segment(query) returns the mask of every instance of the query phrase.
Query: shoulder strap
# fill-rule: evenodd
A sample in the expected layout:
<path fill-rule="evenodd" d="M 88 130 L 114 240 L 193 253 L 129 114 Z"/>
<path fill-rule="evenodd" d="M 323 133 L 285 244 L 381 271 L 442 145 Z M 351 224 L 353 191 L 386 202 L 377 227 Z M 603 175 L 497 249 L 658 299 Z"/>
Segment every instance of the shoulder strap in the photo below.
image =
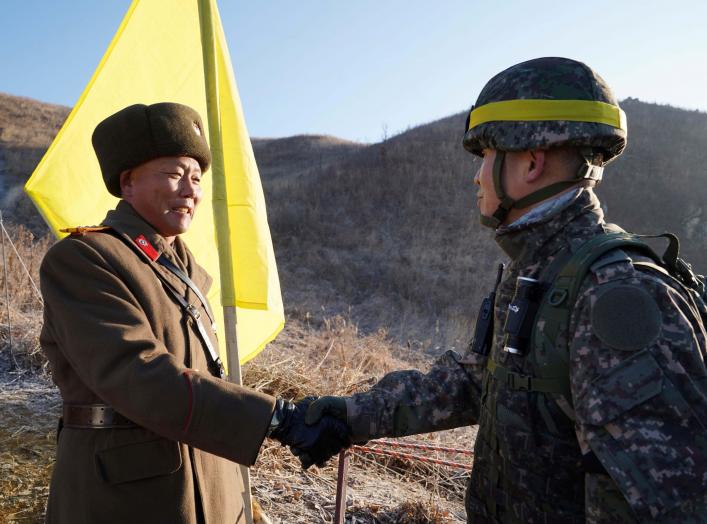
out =
<path fill-rule="evenodd" d="M 541 275 L 540 282 L 549 283 L 548 290 L 545 294 L 536 315 L 531 340 L 532 350 L 527 357 L 534 360 L 536 376 L 523 375 L 508 370 L 489 359 L 488 366 L 489 372 L 504 383 L 509 389 L 540 392 L 552 396 L 566 415 L 573 419 L 573 410 L 569 376 L 569 324 L 572 311 L 585 277 L 594 263 L 612 250 L 626 248 L 639 251 L 654 261 L 633 263 L 639 267 L 649 267 L 673 278 L 675 283 L 699 297 L 704 295 L 704 279 L 691 271 L 691 267 L 678 257 L 677 236 L 668 233 L 654 236 L 636 235 L 620 230 L 610 232 L 600 234 L 581 245 L 572 254 L 568 249 L 558 255 Z M 641 238 L 660 238 L 667 238 L 670 245 L 661 259 Z M 706 311 L 703 300 L 697 306 L 704 320 Z"/>
<path fill-rule="evenodd" d="M 531 354 L 541 379 L 549 380 L 562 385 L 549 394 L 562 396 L 572 407 L 572 402 L 569 378 L 569 326 L 571 313 L 584 280 L 592 265 L 601 257 L 613 250 L 623 248 L 638 250 L 657 261 L 658 257 L 650 247 L 635 235 L 622 231 L 599 234 L 583 244 L 572 254 L 560 254 L 556 260 L 560 260 L 559 268 L 551 266 L 541 280 L 551 284 L 540 305 L 531 337 L 533 350 Z"/>
<path fill-rule="evenodd" d="M 208 316 L 212 326 L 215 324 L 214 316 L 209 306 L 208 302 L 203 295 L 200 290 L 187 274 L 185 273 L 166 257 L 165 257 L 163 252 L 155 261 L 167 269 L 189 287 L 190 289 L 197 297 L 202 304 Z"/>
<path fill-rule="evenodd" d="M 558 311 L 562 311 L 562 316 L 569 319 L 570 309 L 576 300 L 584 278 L 592 265 L 605 254 L 614 249 L 627 247 L 642 251 L 652 258 L 657 258 L 652 249 L 634 235 L 624 232 L 616 232 L 599 235 L 586 242 L 573 254 L 569 260 L 558 272 L 547 295 L 547 304 Z M 566 303 L 568 307 L 559 307 Z"/>
<path fill-rule="evenodd" d="M 576 300 L 583 280 L 593 263 L 611 250 L 621 247 L 629 247 L 643 251 L 656 258 L 649 246 L 637 239 L 634 235 L 619 230 L 613 232 L 601 234 L 580 245 L 573 253 L 568 249 L 561 251 L 540 277 L 540 282 L 551 283 L 548 290 L 545 294 L 536 315 L 531 340 L 533 351 L 529 353 L 528 358 L 533 358 L 540 373 L 536 376 L 525 375 L 509 370 L 489 358 L 487 366 L 490 373 L 512 390 L 534 391 L 557 396 L 564 396 L 571 402 L 569 378 L 569 351 L 562 351 L 560 340 L 567 340 L 567 335 L 563 339 L 561 335 L 568 332 L 572 305 Z"/>
<path fill-rule="evenodd" d="M 197 328 L 197 331 L 203 345 L 208 351 L 207 355 L 212 374 L 221 378 L 225 378 L 225 371 L 219 355 L 211 340 L 201 319 L 201 315 L 193 305 L 188 303 L 184 296 L 167 281 L 162 274 L 155 270 L 155 273 L 165 289 L 177 302 L 182 308 L 192 319 Z"/>
<path fill-rule="evenodd" d="M 58 230 L 63 233 L 68 233 L 72 236 L 82 236 L 88 233 L 106 231 L 112 228 L 109 226 L 77 226 L 73 227 L 62 228 Z"/>

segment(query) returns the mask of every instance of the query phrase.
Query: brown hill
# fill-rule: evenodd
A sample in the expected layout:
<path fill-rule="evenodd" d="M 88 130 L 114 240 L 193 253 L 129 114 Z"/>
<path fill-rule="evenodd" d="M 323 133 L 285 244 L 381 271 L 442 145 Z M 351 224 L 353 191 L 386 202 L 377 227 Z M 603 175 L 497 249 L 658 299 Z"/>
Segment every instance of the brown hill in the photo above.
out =
<path fill-rule="evenodd" d="M 341 161 L 352 153 L 364 147 L 365 145 L 325 135 L 297 135 L 290 137 L 277 139 L 257 138 L 252 138 L 252 145 L 258 161 L 261 177 L 271 183 L 282 178 L 292 178 L 322 169 L 333 162 Z"/>
<path fill-rule="evenodd" d="M 347 313 L 366 330 L 384 327 L 399 340 L 423 340 L 423 347 L 465 344 L 477 306 L 491 284 L 495 263 L 504 259 L 488 231 L 478 225 L 472 178 L 479 162 L 459 145 L 465 115 L 461 113 L 412 129 L 377 144 L 359 144 L 325 136 L 298 136 L 279 139 L 253 139 L 253 145 L 266 192 L 270 220 L 288 314 L 308 319 Z M 628 116 L 630 134 L 628 151 L 606 170 L 605 180 L 598 192 L 604 201 L 608 219 L 636 232 L 675 231 L 683 240 L 683 253 L 700 271 L 707 271 L 707 189 L 703 166 L 707 165 L 707 114 L 627 99 L 622 104 Z M 4 201 L 26 179 L 69 109 L 0 94 L 0 167 Z M 6 214 L 39 230 L 39 220 L 24 196 L 14 208 L 2 205 Z"/>
<path fill-rule="evenodd" d="M 0 93 L 0 208 L 10 221 L 21 221 L 36 231 L 42 231 L 44 227 L 43 221 L 35 211 L 33 205 L 22 193 L 22 186 L 34 169 L 68 115 L 70 108 L 41 102 L 27 98 Z"/>
<path fill-rule="evenodd" d="M 464 112 L 407 131 L 386 141 L 363 148 L 318 173 L 274 187 L 265 182 L 286 302 L 292 308 L 302 308 L 315 314 L 350 312 L 366 328 L 383 325 L 396 337 L 426 340 L 425 346 L 440 344 L 460 346 L 467 340 L 479 300 L 491 287 L 495 263 L 503 258 L 487 230 L 478 225 L 472 178 L 479 161 L 464 151 L 460 144 Z M 701 272 L 707 271 L 707 188 L 703 167 L 707 163 L 707 114 L 627 99 L 623 103 L 631 130 L 626 153 L 606 169 L 604 184 L 598 190 L 610 220 L 639 233 L 676 232 L 682 239 L 683 254 Z"/>

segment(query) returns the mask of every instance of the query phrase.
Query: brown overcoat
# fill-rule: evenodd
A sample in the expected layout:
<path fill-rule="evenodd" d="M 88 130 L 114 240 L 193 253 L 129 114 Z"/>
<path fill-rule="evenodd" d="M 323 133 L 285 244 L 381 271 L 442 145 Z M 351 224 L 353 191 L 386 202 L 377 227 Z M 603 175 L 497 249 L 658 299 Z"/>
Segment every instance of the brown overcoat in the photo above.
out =
<path fill-rule="evenodd" d="M 85 429 L 65 428 L 60 432 L 47 512 L 47 523 L 231 523 L 243 521 L 242 483 L 236 462 L 247 465 L 254 463 L 274 409 L 274 398 L 214 377 L 208 373 L 207 358 L 193 323 L 164 289 L 154 270 L 159 271 L 206 317 L 204 309 L 185 284 L 134 246 L 140 234 L 159 252 L 164 252 L 206 294 L 212 280 L 177 236 L 172 247 L 127 204 L 122 201 L 103 221 L 111 230 L 71 236 L 52 246 L 41 266 L 41 285 L 45 303 L 41 344 L 50 361 L 53 377 L 66 404 L 106 404 L 141 427 L 114 429 Z"/>

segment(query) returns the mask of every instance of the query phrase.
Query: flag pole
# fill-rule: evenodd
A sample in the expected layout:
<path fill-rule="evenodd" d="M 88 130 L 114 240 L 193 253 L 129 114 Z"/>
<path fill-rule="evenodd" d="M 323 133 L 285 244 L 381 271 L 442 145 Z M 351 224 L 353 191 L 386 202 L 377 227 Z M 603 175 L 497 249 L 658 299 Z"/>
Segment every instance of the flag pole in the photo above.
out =
<path fill-rule="evenodd" d="M 212 0 L 198 0 L 203 59 L 210 147 L 212 156 L 213 193 L 223 197 L 226 188 L 222 138 L 221 129 L 218 84 L 218 74 L 216 63 L 215 39 L 212 12 Z M 237 336 L 237 315 L 235 305 L 223 305 L 227 357 L 228 377 L 231 382 L 242 385 L 242 378 Z M 244 489 L 243 496 L 245 515 L 247 524 L 254 524 L 249 469 L 245 465 L 240 465 Z M 229 231 L 219 226 L 219 221 L 215 220 L 216 235 L 220 253 L 230 245 Z M 221 276 L 222 289 L 234 285 L 230 275 L 225 279 L 223 270 Z M 226 199 L 219 198 L 215 201 L 224 202 Z M 229 251 L 228 256 L 233 256 Z"/>

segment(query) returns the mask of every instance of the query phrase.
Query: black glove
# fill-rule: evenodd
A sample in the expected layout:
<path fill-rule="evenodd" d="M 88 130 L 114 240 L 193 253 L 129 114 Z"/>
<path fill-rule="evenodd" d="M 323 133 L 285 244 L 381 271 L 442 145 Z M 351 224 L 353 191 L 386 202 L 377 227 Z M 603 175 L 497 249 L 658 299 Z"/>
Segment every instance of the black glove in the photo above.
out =
<path fill-rule="evenodd" d="M 335 417 L 345 423 L 347 422 L 347 410 L 345 397 L 329 396 L 324 396 L 314 399 L 308 406 L 305 421 L 309 426 L 315 424 L 320 420 L 327 415 Z"/>
<path fill-rule="evenodd" d="M 305 469 L 314 464 L 321 466 L 330 458 L 335 455 L 341 450 L 350 446 L 350 432 L 348 426 L 335 418 L 328 416 L 322 417 L 316 424 L 310 425 L 305 424 L 305 414 L 314 397 L 308 397 L 297 403 L 288 402 L 281 399 L 277 400 L 268 436 L 279 441 L 284 445 L 290 446 L 292 453 L 297 456 Z"/>
<path fill-rule="evenodd" d="M 353 431 L 354 427 L 348 413 L 347 405 L 347 401 L 351 397 L 335 396 L 323 396 L 313 400 L 308 406 L 305 418 L 305 423 L 309 425 L 313 425 L 326 418 L 333 417 L 345 423 L 349 431 L 349 438 L 351 443 L 360 444 L 365 444 L 370 437 L 368 434 L 355 435 Z"/>

